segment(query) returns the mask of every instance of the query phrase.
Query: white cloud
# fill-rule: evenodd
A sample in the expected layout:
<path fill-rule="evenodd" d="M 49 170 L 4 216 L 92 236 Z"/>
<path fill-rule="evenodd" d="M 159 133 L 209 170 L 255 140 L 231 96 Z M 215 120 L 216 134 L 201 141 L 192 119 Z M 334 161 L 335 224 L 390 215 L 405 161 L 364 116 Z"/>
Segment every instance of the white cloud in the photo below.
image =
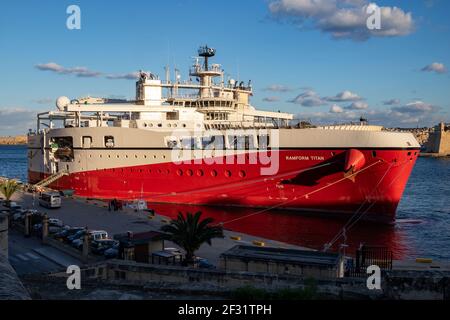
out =
<path fill-rule="evenodd" d="M 350 91 L 347 90 L 340 93 L 333 97 L 326 97 L 325 100 L 333 102 L 359 101 L 363 99 L 356 94 Z"/>
<path fill-rule="evenodd" d="M 392 108 L 392 110 L 397 112 L 404 113 L 412 114 L 421 113 L 425 113 L 434 111 L 438 110 L 436 109 L 438 108 L 428 103 L 426 103 L 422 101 L 415 101 L 407 104 L 403 106 L 395 107 Z"/>
<path fill-rule="evenodd" d="M 36 116 L 39 111 L 27 109 L 20 107 L 0 107 L 0 135 L 3 136 L 13 135 L 26 134 L 29 128 L 35 128 L 36 124 Z"/>
<path fill-rule="evenodd" d="M 330 109 L 330 113 L 343 113 L 344 111 L 344 109 L 338 105 L 334 104 L 335 105 L 332 105 Z"/>
<path fill-rule="evenodd" d="M 368 104 L 365 102 L 360 101 L 356 101 L 349 105 L 350 106 L 345 107 L 345 109 L 352 110 L 364 110 L 368 108 Z"/>
<path fill-rule="evenodd" d="M 38 69 L 42 71 L 48 71 L 55 72 L 61 74 L 69 74 L 74 75 L 78 77 L 97 77 L 102 75 L 102 73 L 100 72 L 92 71 L 85 67 L 80 67 L 66 68 L 58 64 L 53 62 L 43 64 L 39 64 L 35 66 Z"/>
<path fill-rule="evenodd" d="M 422 68 L 421 70 L 425 72 L 434 72 L 440 74 L 448 73 L 446 72 L 448 71 L 446 67 L 443 63 L 433 62 L 435 63 L 433 63 Z"/>
<path fill-rule="evenodd" d="M 263 89 L 264 91 L 277 92 L 288 92 L 294 90 L 291 87 L 283 85 L 275 84 L 273 84 Z"/>
<path fill-rule="evenodd" d="M 269 10 L 272 15 L 277 18 L 282 19 L 286 18 L 300 27 L 313 27 L 325 33 L 329 33 L 334 38 L 339 39 L 346 38 L 360 41 L 369 39 L 371 37 L 390 37 L 407 35 L 413 32 L 414 28 L 414 21 L 411 13 L 407 13 L 398 7 L 380 7 L 381 23 L 381 30 L 369 30 L 367 27 L 367 19 L 370 17 L 366 10 L 370 3 L 364 0 L 274 0 L 269 3 Z"/>
<path fill-rule="evenodd" d="M 294 103 L 306 107 L 313 107 L 325 105 L 328 103 L 322 99 L 315 91 L 312 90 L 308 90 L 293 99 L 288 102 Z"/>
<path fill-rule="evenodd" d="M 104 74 L 103 72 L 93 71 L 85 67 L 77 67 L 67 68 L 54 62 L 51 62 L 43 64 L 38 64 L 35 66 L 38 70 L 54 72 L 59 74 L 70 75 L 74 75 L 78 77 L 102 77 L 113 80 L 119 79 L 134 80 L 139 77 L 139 72 L 133 72 L 122 74 Z"/>
<path fill-rule="evenodd" d="M 263 101 L 266 102 L 276 102 L 280 100 L 280 98 L 275 96 L 271 96 L 263 98 Z"/>
<path fill-rule="evenodd" d="M 139 78 L 140 74 L 140 72 L 130 72 L 132 73 L 120 74 L 112 74 L 106 75 L 107 80 L 108 79 L 115 80 L 121 79 L 130 80 L 135 80 Z"/>
<path fill-rule="evenodd" d="M 440 121 L 449 121 L 448 115 L 439 112 L 440 108 L 429 103 L 421 101 L 413 101 L 402 106 L 385 109 L 371 110 L 367 109 L 363 110 L 351 110 L 334 105 L 331 108 L 329 112 L 321 112 L 301 113 L 297 118 L 306 119 L 312 119 L 313 123 L 318 124 L 330 124 L 354 122 L 358 122 L 361 116 L 368 118 L 370 124 L 381 125 L 388 127 L 402 127 L 433 126 Z"/>
<path fill-rule="evenodd" d="M 55 102 L 55 100 L 50 98 L 39 98 L 41 99 L 37 99 L 31 100 L 35 103 L 40 104 L 49 104 Z"/>
<path fill-rule="evenodd" d="M 398 99 L 391 99 L 383 101 L 383 104 L 387 106 L 396 105 L 400 104 L 400 100 Z"/>

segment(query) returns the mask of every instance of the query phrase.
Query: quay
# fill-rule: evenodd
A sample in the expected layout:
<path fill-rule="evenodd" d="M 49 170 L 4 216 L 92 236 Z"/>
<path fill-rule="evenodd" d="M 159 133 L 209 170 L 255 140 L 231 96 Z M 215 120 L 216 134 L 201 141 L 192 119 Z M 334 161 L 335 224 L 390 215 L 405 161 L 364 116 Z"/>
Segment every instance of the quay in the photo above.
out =
<path fill-rule="evenodd" d="M 17 192 L 11 200 L 21 204 L 24 209 L 35 209 L 46 214 L 51 218 L 57 218 L 61 220 L 66 224 L 75 227 L 87 227 L 90 229 L 103 230 L 107 231 L 109 235 L 120 234 L 129 231 L 134 232 L 157 231 L 168 222 L 168 218 L 156 212 L 154 218 L 150 219 L 148 217 L 149 213 L 145 211 L 135 211 L 134 209 L 125 207 L 119 211 L 108 211 L 107 203 L 99 200 L 89 200 L 82 198 L 64 198 L 61 209 L 48 209 L 39 206 L 37 197 L 33 200 L 33 195 L 25 192 Z M 250 245 L 254 245 L 254 243 L 263 243 L 264 246 L 279 248 L 291 248 L 307 250 L 313 250 L 307 248 L 293 245 L 277 241 L 234 232 L 228 230 L 224 230 L 225 239 L 212 239 L 213 246 L 205 244 L 197 251 L 197 255 L 206 259 L 213 264 L 218 265 L 220 254 L 230 249 L 237 244 Z M 168 242 L 169 247 L 175 246 Z"/>
<path fill-rule="evenodd" d="M 62 199 L 63 203 L 61 209 L 49 209 L 39 206 L 37 196 L 34 200 L 31 193 L 21 191 L 16 193 L 11 200 L 17 202 L 25 209 L 34 209 L 47 214 L 49 218 L 57 218 L 61 220 L 66 224 L 75 227 L 87 227 L 90 229 L 103 230 L 107 231 L 109 235 L 122 234 L 129 231 L 136 233 L 150 231 L 159 231 L 161 227 L 169 222 L 169 218 L 156 212 L 153 218 L 149 219 L 149 213 L 145 211 L 141 211 L 126 207 L 118 211 L 109 211 L 106 202 L 100 200 L 88 199 L 76 197 L 67 197 Z M 249 234 L 239 233 L 224 229 L 224 239 L 217 238 L 212 240 L 212 246 L 205 244 L 197 251 L 197 255 L 208 260 L 214 265 L 218 265 L 220 260 L 220 255 L 238 245 L 262 246 L 267 247 L 285 249 L 310 250 L 315 252 L 315 249 L 299 246 L 278 241 L 254 236 Z M 427 257 L 417 257 L 417 259 L 403 260 L 393 260 L 392 266 L 393 270 L 446 270 L 450 271 L 450 262 L 430 260 L 431 261 L 421 259 Z M 168 242 L 166 247 L 177 247 L 173 244 Z M 188 212 L 189 206 L 186 207 Z"/>
<path fill-rule="evenodd" d="M 212 239 L 212 246 L 204 245 L 196 252 L 197 256 L 207 259 L 216 268 L 208 269 L 182 266 L 175 264 L 140 262 L 136 259 L 106 259 L 89 255 L 91 259 L 83 260 L 84 248 L 78 258 L 67 252 L 59 241 L 52 239 L 42 242 L 36 237 L 26 238 L 16 229 L 11 231 L 9 246 L 9 259 L 31 297 L 65 299 L 148 299 L 169 297 L 195 299 L 201 296 L 207 299 L 228 299 L 241 290 L 262 290 L 271 294 L 284 290 L 306 293 L 313 291 L 315 297 L 334 299 L 450 299 L 450 263 L 419 257 L 413 261 L 391 261 L 391 269 L 383 269 L 382 289 L 374 291 L 367 288 L 367 275 L 364 268 L 359 274 L 348 273 L 344 269 L 345 260 L 341 254 L 326 253 L 273 240 L 258 238 L 251 235 L 224 230 L 225 238 Z M 91 230 L 106 230 L 110 236 L 132 234 L 138 239 L 138 235 L 157 231 L 169 222 L 168 218 L 158 213 L 152 214 L 126 207 L 118 211 L 110 211 L 104 201 L 65 196 L 61 209 L 48 209 L 38 206 L 38 200 L 30 192 L 18 191 L 11 199 L 26 209 L 36 209 L 52 218 L 56 218 L 73 227 L 87 227 Z M 65 268 L 73 264 L 81 266 L 83 285 L 88 289 L 73 296 L 62 293 L 67 276 Z M 176 247 L 172 242 L 164 240 L 163 248 Z M 16 262 L 20 257 L 28 261 Z"/>

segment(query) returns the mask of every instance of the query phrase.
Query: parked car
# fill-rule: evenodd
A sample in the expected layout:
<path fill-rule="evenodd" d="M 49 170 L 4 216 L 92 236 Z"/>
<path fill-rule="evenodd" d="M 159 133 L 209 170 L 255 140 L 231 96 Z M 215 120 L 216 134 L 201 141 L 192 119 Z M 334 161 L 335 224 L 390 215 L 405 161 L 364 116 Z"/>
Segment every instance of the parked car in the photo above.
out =
<path fill-rule="evenodd" d="M 64 227 L 64 224 L 62 220 L 55 218 L 51 218 L 48 220 L 49 226 L 61 227 L 60 228 Z"/>
<path fill-rule="evenodd" d="M 102 230 L 95 230 L 91 231 L 87 231 L 92 241 L 96 241 L 109 239 L 108 238 L 108 234 L 106 231 Z M 77 249 L 81 249 L 83 245 L 85 232 L 83 234 L 75 239 L 72 240 L 71 245 Z"/>
<path fill-rule="evenodd" d="M 68 238 L 74 235 L 78 232 L 86 229 L 82 227 L 68 227 L 61 231 L 56 234 L 55 235 L 55 239 L 67 242 L 69 241 Z"/>
<path fill-rule="evenodd" d="M 118 243 L 116 243 L 110 248 L 106 250 L 105 250 L 103 254 L 105 258 L 110 259 L 117 258 L 119 254 L 119 248 L 120 244 Z"/>
<path fill-rule="evenodd" d="M 208 269 L 215 269 L 216 267 L 207 260 L 207 259 L 199 257 L 196 257 L 195 263 L 199 268 Z"/>
<path fill-rule="evenodd" d="M 9 206 L 10 209 L 12 213 L 19 211 L 19 210 L 23 210 L 22 206 L 21 206 L 14 202 L 12 202 Z"/>
<path fill-rule="evenodd" d="M 26 212 L 26 210 L 22 210 L 24 209 L 16 211 L 15 212 L 11 212 L 12 214 L 12 218 L 14 221 L 18 221 L 24 219 Z"/>
<path fill-rule="evenodd" d="M 74 242 L 73 241 L 81 238 L 86 234 L 87 230 L 83 228 L 84 229 L 82 229 L 67 237 L 67 241 L 70 243 Z"/>
<path fill-rule="evenodd" d="M 109 249 L 116 245 L 117 246 L 118 245 L 118 241 L 110 239 L 107 239 L 103 240 L 98 240 L 92 241 L 91 245 L 91 249 L 94 254 L 103 255 L 104 252 Z"/>

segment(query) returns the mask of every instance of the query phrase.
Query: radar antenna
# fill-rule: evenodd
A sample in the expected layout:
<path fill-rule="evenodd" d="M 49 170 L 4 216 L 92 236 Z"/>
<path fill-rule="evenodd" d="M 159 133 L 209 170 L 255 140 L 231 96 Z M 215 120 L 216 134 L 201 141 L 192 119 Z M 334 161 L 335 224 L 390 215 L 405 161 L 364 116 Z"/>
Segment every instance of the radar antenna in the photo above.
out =
<path fill-rule="evenodd" d="M 199 48 L 198 53 L 199 56 L 204 57 L 204 65 L 205 71 L 208 71 L 208 59 L 209 57 L 213 57 L 215 55 L 216 51 L 214 48 L 210 48 L 206 45 Z"/>

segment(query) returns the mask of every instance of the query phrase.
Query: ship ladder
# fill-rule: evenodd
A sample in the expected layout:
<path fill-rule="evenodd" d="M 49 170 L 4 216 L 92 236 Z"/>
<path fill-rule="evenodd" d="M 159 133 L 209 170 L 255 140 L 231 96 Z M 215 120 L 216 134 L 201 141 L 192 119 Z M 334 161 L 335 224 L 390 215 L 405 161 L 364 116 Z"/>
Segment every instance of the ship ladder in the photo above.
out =
<path fill-rule="evenodd" d="M 64 176 L 69 175 L 69 172 L 65 170 L 63 170 L 61 171 L 49 176 L 35 184 L 34 183 L 34 187 L 42 188 L 47 186 L 52 183 Z"/>

